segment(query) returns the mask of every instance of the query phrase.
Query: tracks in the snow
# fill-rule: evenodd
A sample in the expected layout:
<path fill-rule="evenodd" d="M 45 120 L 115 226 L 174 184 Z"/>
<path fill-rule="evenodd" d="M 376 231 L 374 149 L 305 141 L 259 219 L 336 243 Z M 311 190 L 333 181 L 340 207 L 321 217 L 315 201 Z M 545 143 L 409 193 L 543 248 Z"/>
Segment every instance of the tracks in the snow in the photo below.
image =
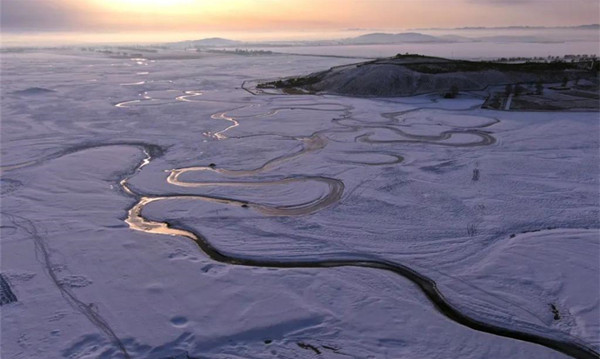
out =
<path fill-rule="evenodd" d="M 296 138 L 302 145 L 302 149 L 293 153 L 275 158 L 254 169 L 242 170 L 228 170 L 214 166 L 202 166 L 171 170 L 166 182 L 172 185 L 190 188 L 196 188 L 221 186 L 226 187 L 260 187 L 276 185 L 293 185 L 297 183 L 310 181 L 325 184 L 327 188 L 326 192 L 299 204 L 275 206 L 231 198 L 202 195 L 167 195 L 154 197 L 142 194 L 128 185 L 128 180 L 153 159 L 161 156 L 164 151 L 161 147 L 143 142 L 91 143 L 66 149 L 40 159 L 0 168 L 6 171 L 37 164 L 75 152 L 104 146 L 134 146 L 142 149 L 148 155 L 138 166 L 127 173 L 120 182 L 123 192 L 135 198 L 137 202 L 129 209 L 126 221 L 132 229 L 148 233 L 186 237 L 194 241 L 203 252 L 213 260 L 231 265 L 274 268 L 326 268 L 349 267 L 378 269 L 397 274 L 411 281 L 420 289 L 436 309 L 450 320 L 478 331 L 529 342 L 545 346 L 576 358 L 587 359 L 598 358 L 598 353 L 586 345 L 575 340 L 560 340 L 489 324 L 465 314 L 447 300 L 437 287 L 435 281 L 404 265 L 380 259 L 368 258 L 314 260 L 308 261 L 252 259 L 223 253 L 213 246 L 209 239 L 197 233 L 184 223 L 173 221 L 169 223 L 149 220 L 143 216 L 143 208 L 153 202 L 191 199 L 247 207 L 267 215 L 279 216 L 312 214 L 336 203 L 342 196 L 344 185 L 339 179 L 318 176 L 296 177 L 265 181 L 193 182 L 183 180 L 182 176 L 186 173 L 213 171 L 225 176 L 247 176 L 270 170 L 283 163 L 306 153 L 323 149 L 327 143 L 326 133 L 353 132 L 367 128 L 388 130 L 403 138 L 395 140 L 373 140 L 367 135 L 358 136 L 356 140 L 371 143 L 401 143 L 410 142 L 468 147 L 489 145 L 495 143 L 495 137 L 477 127 L 488 127 L 488 123 L 468 129 L 456 129 L 444 131 L 438 135 L 416 135 L 400 129 L 401 125 L 395 116 L 387 116 L 388 122 L 372 124 L 350 118 L 350 108 L 345 106 L 343 119 L 334 120 L 340 127 L 315 133 L 311 136 Z M 104 321 L 67 292 L 63 292 L 67 299 L 81 309 L 84 314 L 120 347 L 124 355 L 128 355 L 121 342 Z M 481 137 L 479 141 L 462 143 L 444 142 L 454 134 L 466 133 Z M 235 117 L 222 112 L 212 118 L 233 122 Z M 382 162 L 388 164 L 399 163 L 402 156 L 396 155 L 395 160 Z M 37 242 L 40 236 L 31 229 L 31 234 Z M 311 109 L 311 103 L 298 106 L 303 109 Z M 216 139 L 224 139 L 225 130 L 220 132 Z M 264 115 L 272 115 L 283 109 L 278 109 Z M 318 108 L 319 104 L 314 104 L 316 110 L 325 110 Z M 349 158 L 350 163 L 360 163 Z M 42 245 L 42 257 L 46 257 Z M 389 151 L 380 153 L 390 156 Z M 29 227 L 24 221 L 22 227 Z M 343 121 L 353 121 L 349 125 Z"/>

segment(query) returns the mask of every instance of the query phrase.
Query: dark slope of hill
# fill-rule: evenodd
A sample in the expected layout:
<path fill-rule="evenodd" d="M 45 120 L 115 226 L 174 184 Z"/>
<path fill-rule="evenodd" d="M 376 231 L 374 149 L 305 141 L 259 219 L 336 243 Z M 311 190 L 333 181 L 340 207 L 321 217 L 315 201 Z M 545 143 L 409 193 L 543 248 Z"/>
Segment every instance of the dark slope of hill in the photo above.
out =
<path fill-rule="evenodd" d="M 259 88 L 301 89 L 313 93 L 324 93 L 355 96 L 407 96 L 437 92 L 444 92 L 454 87 L 460 91 L 482 90 L 489 86 L 520 83 L 533 83 L 537 82 L 550 83 L 562 82 L 565 78 L 571 80 L 578 79 L 597 78 L 598 64 L 587 64 L 594 67 L 594 70 L 586 69 L 584 64 L 558 63 L 534 63 L 512 64 L 455 60 L 415 55 L 400 55 L 396 57 L 337 67 L 305 76 L 288 78 L 259 85 Z"/>

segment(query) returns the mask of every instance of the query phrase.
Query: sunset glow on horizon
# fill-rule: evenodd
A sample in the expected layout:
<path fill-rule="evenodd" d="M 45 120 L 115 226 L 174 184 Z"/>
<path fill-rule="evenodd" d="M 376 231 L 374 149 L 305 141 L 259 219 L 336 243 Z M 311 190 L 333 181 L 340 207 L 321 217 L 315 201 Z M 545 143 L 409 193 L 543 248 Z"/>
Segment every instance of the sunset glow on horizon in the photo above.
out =
<path fill-rule="evenodd" d="M 241 33 L 243 37 L 252 38 L 251 33 L 338 32 L 361 29 L 367 31 L 423 28 L 478 26 L 565 26 L 598 23 L 600 4 L 597 0 L 452 0 L 226 0 L 215 1 L 195 0 L 0 0 L 2 8 L 2 31 L 4 35 L 43 33 L 87 34 L 92 37 L 102 33 L 139 33 L 141 37 L 147 32 L 168 34 L 183 33 Z"/>

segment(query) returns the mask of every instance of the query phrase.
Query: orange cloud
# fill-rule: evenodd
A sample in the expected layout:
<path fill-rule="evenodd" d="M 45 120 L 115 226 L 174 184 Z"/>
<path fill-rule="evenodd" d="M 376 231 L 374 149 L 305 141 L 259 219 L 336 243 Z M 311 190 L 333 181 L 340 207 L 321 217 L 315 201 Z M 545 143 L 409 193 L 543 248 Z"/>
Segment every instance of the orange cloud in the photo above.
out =
<path fill-rule="evenodd" d="M 531 0 L 525 1 L 505 0 L 281 0 L 41 0 L 0 0 L 2 4 L 2 28 L 20 30 L 137 31 L 206 31 L 221 30 L 226 31 L 259 30 L 263 31 L 334 30 L 359 27 L 364 28 L 395 29 L 418 27 L 483 26 L 518 25 L 568 25 L 599 22 L 599 2 L 595 0 Z"/>

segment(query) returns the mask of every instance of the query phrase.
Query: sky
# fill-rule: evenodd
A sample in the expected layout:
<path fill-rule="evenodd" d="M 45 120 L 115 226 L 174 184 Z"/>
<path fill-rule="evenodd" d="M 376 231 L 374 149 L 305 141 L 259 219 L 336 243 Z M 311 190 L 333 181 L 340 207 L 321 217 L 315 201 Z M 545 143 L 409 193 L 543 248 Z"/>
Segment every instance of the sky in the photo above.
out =
<path fill-rule="evenodd" d="M 0 25 L 3 35 L 17 33 L 144 33 L 184 33 L 197 32 L 206 33 L 235 32 L 249 34 L 263 32 L 330 32 L 350 30 L 377 30 L 443 27 L 524 25 L 535 26 L 563 26 L 598 23 L 600 16 L 600 0 L 209 0 L 0 0 Z"/>

